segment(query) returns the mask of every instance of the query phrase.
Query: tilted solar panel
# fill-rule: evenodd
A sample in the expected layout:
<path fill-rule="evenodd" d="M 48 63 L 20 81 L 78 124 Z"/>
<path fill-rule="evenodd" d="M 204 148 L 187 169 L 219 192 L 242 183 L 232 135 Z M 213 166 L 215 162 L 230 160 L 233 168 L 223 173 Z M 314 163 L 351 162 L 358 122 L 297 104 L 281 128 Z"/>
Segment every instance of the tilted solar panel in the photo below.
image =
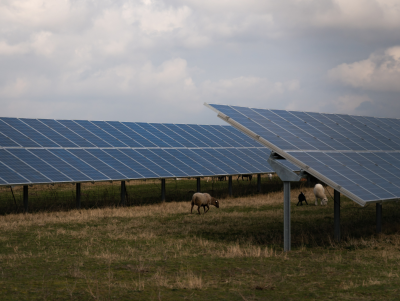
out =
<path fill-rule="evenodd" d="M 205 104 L 217 112 L 219 117 L 264 145 L 300 168 L 308 172 L 360 204 L 364 205 L 368 202 L 388 201 L 400 199 L 400 120 L 387 118 L 380 118 L 334 114 L 272 110 L 224 105 L 212 104 Z M 250 152 L 260 152 L 251 148 Z"/>
<path fill-rule="evenodd" d="M 0 185 L 23 185 L 49 183 L 83 182 L 159 178 L 216 176 L 273 172 L 267 161 L 270 151 L 258 142 L 253 140 L 231 126 L 183 124 L 163 124 L 108 121 L 68 120 L 12 118 L 0 118 Z"/>

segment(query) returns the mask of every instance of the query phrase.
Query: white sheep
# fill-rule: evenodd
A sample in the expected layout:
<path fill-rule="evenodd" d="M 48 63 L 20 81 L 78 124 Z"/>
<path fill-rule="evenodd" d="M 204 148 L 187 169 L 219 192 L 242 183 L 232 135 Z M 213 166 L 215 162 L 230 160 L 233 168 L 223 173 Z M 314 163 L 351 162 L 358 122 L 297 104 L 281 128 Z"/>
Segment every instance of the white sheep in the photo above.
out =
<path fill-rule="evenodd" d="M 271 173 L 269 173 L 268 176 L 270 181 L 272 181 L 272 177 L 273 177 Z"/>
<path fill-rule="evenodd" d="M 213 197 L 209 196 L 211 195 L 207 193 L 195 193 L 192 198 L 191 205 L 191 213 L 194 206 L 195 205 L 199 206 L 198 207 L 198 212 L 200 215 L 200 207 L 202 207 L 204 208 L 204 212 L 205 214 L 209 209 L 209 205 L 213 205 L 219 208 L 219 204 L 218 200 Z M 206 211 L 205 207 L 207 207 L 207 211 Z"/>
<path fill-rule="evenodd" d="M 324 187 L 320 184 L 316 184 L 314 188 L 314 194 L 316 198 L 315 203 L 316 207 L 318 204 L 318 199 L 321 199 L 321 205 L 327 205 L 328 200 L 325 194 Z"/>

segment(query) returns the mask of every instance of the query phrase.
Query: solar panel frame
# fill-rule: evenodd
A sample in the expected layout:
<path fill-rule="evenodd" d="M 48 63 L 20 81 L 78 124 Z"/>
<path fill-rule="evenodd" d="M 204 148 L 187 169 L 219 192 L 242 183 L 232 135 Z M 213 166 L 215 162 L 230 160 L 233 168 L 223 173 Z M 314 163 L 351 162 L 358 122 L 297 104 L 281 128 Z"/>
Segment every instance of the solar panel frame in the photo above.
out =
<path fill-rule="evenodd" d="M 362 123 L 351 120 L 347 117 L 342 119 L 342 125 L 349 128 L 355 135 L 362 135 L 361 138 L 367 137 L 367 140 L 373 145 L 382 144 L 382 147 L 377 147 L 371 150 L 350 149 L 344 145 L 342 147 L 338 140 L 334 151 L 317 151 L 298 149 L 300 150 L 283 148 L 263 133 L 259 132 L 265 130 L 260 124 L 258 128 L 256 126 L 248 127 L 247 124 L 254 125 L 245 115 L 241 116 L 236 114 L 232 109 L 232 106 L 210 104 L 204 104 L 216 112 L 220 118 L 226 121 L 237 129 L 263 144 L 266 147 L 279 154 L 289 161 L 297 166 L 301 169 L 306 171 L 363 206 L 368 202 L 378 202 L 396 200 L 400 199 L 398 192 L 399 186 L 391 182 L 400 176 L 397 171 L 400 170 L 400 149 L 394 141 L 388 145 L 383 144 L 391 138 L 387 131 L 383 133 L 387 135 L 387 138 L 383 135 L 378 137 L 378 125 L 374 128 L 373 123 L 364 122 L 365 129 L 360 129 Z M 326 163 L 338 169 L 340 173 L 335 172 L 326 165 L 315 159 L 310 159 L 308 165 L 305 158 L 300 157 L 307 151 L 314 156 L 320 156 L 328 154 L 334 157 L 341 158 L 352 165 L 352 169 L 338 165 L 334 166 L 333 162 L 338 161 L 335 159 L 329 160 L 323 157 L 319 157 Z M 348 160 L 340 155 L 346 156 L 349 153 L 356 153 L 373 162 L 375 158 L 383 161 L 379 165 L 383 169 L 376 169 L 374 173 L 372 166 L 368 168 L 350 159 Z M 298 117 L 304 112 L 289 112 L 285 114 L 279 113 L 280 117 L 294 115 Z M 311 123 L 327 133 L 333 133 L 329 130 L 313 121 Z M 384 173 L 384 169 L 391 173 L 389 177 L 380 178 Z M 333 115 L 326 114 L 328 118 L 334 122 L 338 121 L 338 117 L 332 118 Z M 371 171 L 373 181 L 369 180 L 364 174 Z M 325 115 L 314 113 L 308 113 L 317 118 Z M 334 128 L 334 124 L 329 121 L 325 120 L 327 124 Z M 366 136 L 366 130 L 371 130 L 371 135 Z M 388 162 L 396 160 L 393 166 Z M 362 189 L 357 182 L 363 185 L 365 189 Z M 348 183 L 355 184 L 349 187 Z M 355 182 L 349 181 L 351 177 Z M 358 121 L 362 119 L 357 117 Z M 394 124 L 393 120 L 389 120 Z M 377 123 L 384 121 L 380 120 Z"/>

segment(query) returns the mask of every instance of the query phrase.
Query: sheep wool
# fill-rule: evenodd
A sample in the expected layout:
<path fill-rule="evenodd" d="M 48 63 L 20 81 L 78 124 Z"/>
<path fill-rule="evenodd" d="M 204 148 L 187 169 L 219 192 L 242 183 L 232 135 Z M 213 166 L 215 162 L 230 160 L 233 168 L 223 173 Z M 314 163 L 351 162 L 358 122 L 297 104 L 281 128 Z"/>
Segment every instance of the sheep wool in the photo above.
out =
<path fill-rule="evenodd" d="M 212 197 L 211 196 L 210 194 L 206 193 L 195 193 L 192 198 L 191 205 L 191 214 L 194 206 L 195 205 L 199 206 L 198 207 L 197 209 L 199 214 L 200 214 L 200 207 L 203 207 L 204 211 L 204 213 L 208 212 L 209 208 L 209 205 L 213 205 L 219 208 L 219 202 L 216 198 Z M 206 212 L 206 208 L 207 206 L 207 210 Z"/>
<path fill-rule="evenodd" d="M 315 203 L 316 207 L 318 204 L 318 199 L 321 199 L 321 205 L 327 205 L 328 200 L 325 194 L 324 187 L 320 184 L 316 184 L 314 188 L 314 194 L 316 198 Z"/>

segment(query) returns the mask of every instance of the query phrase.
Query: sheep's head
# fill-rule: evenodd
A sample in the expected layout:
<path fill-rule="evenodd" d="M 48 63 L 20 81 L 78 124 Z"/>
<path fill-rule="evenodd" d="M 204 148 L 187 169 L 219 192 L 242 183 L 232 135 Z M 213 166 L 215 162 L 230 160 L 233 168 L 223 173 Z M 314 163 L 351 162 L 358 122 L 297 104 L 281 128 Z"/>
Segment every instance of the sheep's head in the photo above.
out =
<path fill-rule="evenodd" d="M 325 198 L 322 199 L 321 202 L 322 205 L 327 205 L 328 200 L 326 196 Z"/>
<path fill-rule="evenodd" d="M 216 198 L 212 197 L 211 200 L 211 205 L 213 205 L 218 208 L 219 208 L 219 202 Z"/>

